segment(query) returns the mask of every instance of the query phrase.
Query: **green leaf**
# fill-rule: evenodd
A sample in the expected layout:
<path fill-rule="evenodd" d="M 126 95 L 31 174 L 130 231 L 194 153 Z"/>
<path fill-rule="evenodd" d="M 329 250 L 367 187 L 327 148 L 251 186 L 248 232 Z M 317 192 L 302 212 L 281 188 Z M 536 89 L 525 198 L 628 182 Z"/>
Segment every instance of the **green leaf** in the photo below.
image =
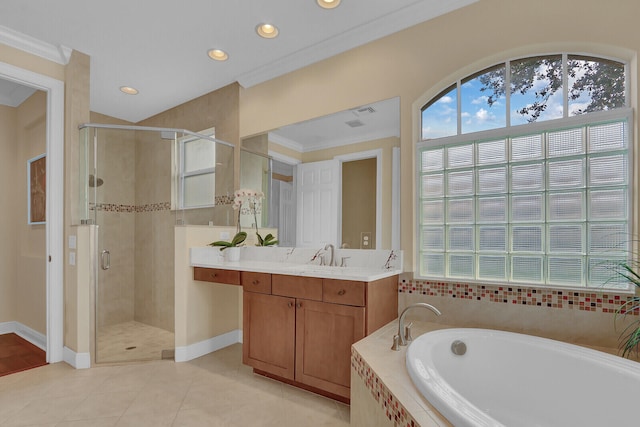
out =
<path fill-rule="evenodd" d="M 245 232 L 240 232 L 236 234 L 231 242 L 230 246 L 234 246 L 234 247 L 239 245 L 245 241 L 247 237 L 247 233 Z"/>
<path fill-rule="evenodd" d="M 258 241 L 258 246 L 264 246 L 264 242 L 265 242 L 261 236 L 257 231 L 256 234 Z"/>
<path fill-rule="evenodd" d="M 229 242 L 225 241 L 217 241 L 210 243 L 209 246 L 223 247 L 223 249 L 227 247 L 231 247 L 233 245 Z"/>

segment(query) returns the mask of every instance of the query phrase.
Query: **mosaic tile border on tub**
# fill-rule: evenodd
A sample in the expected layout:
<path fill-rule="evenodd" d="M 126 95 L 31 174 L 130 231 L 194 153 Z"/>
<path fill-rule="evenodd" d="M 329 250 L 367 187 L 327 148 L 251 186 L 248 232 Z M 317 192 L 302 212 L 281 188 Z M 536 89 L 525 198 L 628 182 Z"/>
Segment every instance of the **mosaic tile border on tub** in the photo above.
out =
<path fill-rule="evenodd" d="M 367 389 L 369 390 L 373 398 L 383 409 L 388 420 L 393 422 L 395 427 L 420 427 L 420 426 L 393 394 L 357 351 L 352 346 L 351 351 L 351 365 L 355 370 Z"/>
<path fill-rule="evenodd" d="M 564 309 L 574 309 L 591 312 L 616 313 L 620 309 L 622 314 L 640 315 L 640 307 L 628 312 L 620 308 L 630 300 L 631 296 L 612 292 L 605 292 L 599 293 L 592 290 L 587 291 L 561 290 L 503 285 L 488 285 L 420 280 L 414 280 L 401 279 L 399 283 L 398 293 L 418 294 L 442 297 L 450 297 L 459 299 L 544 307 Z"/>

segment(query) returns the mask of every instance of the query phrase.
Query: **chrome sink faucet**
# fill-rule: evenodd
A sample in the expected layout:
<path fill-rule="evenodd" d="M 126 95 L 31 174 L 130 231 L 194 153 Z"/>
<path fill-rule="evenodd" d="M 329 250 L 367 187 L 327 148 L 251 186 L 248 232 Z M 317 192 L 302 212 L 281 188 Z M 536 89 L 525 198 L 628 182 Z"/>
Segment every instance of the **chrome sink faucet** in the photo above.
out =
<path fill-rule="evenodd" d="M 410 329 L 412 324 L 411 323 L 405 327 L 404 323 L 404 319 L 406 314 L 409 310 L 413 308 L 420 307 L 430 310 L 440 317 L 441 313 L 438 309 L 431 305 L 426 303 L 414 303 L 405 308 L 402 312 L 399 318 L 398 325 L 398 333 L 394 336 L 393 340 L 393 344 L 391 349 L 395 351 L 399 351 L 401 346 L 406 346 L 409 341 L 412 341 L 411 333 Z"/>
<path fill-rule="evenodd" d="M 329 266 L 334 266 L 336 265 L 335 260 L 335 248 L 333 244 L 326 244 L 324 248 L 325 251 L 329 249 L 331 250 L 330 253 L 330 259 Z"/>

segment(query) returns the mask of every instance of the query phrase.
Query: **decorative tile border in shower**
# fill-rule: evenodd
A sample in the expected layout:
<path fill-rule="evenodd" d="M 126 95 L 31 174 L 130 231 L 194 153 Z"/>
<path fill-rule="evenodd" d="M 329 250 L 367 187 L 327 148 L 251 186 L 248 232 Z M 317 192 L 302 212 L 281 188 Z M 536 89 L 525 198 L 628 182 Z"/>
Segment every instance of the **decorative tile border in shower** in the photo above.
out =
<path fill-rule="evenodd" d="M 117 204 L 103 203 L 93 204 L 90 206 L 90 210 L 96 210 L 104 212 L 129 213 L 152 212 L 165 211 L 171 209 L 171 202 L 163 202 L 161 203 L 157 203 L 141 205 L 131 205 Z"/>
<path fill-rule="evenodd" d="M 162 202 L 160 203 L 156 203 L 140 205 L 131 205 L 119 204 L 101 203 L 95 204 L 91 202 L 89 208 L 91 211 L 96 210 L 106 212 L 129 213 L 154 212 L 171 210 L 171 202 Z M 233 203 L 233 196 L 215 196 L 215 205 L 229 205 Z"/>
<path fill-rule="evenodd" d="M 216 205 L 229 205 L 233 204 L 234 200 L 234 196 L 233 194 L 231 195 L 215 196 L 214 200 Z"/>
<path fill-rule="evenodd" d="M 574 309 L 591 312 L 616 313 L 631 297 L 625 294 L 607 293 L 599 293 L 590 291 L 557 290 L 551 289 L 501 285 L 488 285 L 440 282 L 421 280 L 403 280 L 399 281 L 399 293 L 413 293 L 431 296 L 448 297 L 467 300 L 488 301 L 502 303 L 546 307 L 564 309 Z M 636 308 L 627 314 L 640 315 L 640 308 Z M 621 314 L 626 314 L 623 309 Z"/>
<path fill-rule="evenodd" d="M 369 390 L 373 398 L 383 409 L 388 420 L 393 422 L 396 427 L 419 427 L 419 425 L 387 387 L 374 371 L 356 350 L 352 346 L 351 351 L 351 365 L 355 370 L 367 389 Z"/>

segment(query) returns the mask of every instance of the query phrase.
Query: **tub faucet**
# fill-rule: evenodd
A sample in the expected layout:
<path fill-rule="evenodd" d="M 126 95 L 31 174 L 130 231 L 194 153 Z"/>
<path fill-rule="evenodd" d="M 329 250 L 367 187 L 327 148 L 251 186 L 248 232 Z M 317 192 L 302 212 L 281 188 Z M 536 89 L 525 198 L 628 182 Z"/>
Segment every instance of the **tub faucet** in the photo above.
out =
<path fill-rule="evenodd" d="M 431 305 L 426 303 L 414 303 L 403 310 L 399 318 L 398 327 L 398 334 L 394 336 L 393 341 L 392 350 L 398 351 L 400 350 L 399 346 L 406 346 L 408 341 L 412 340 L 410 333 L 411 324 L 409 324 L 405 331 L 404 321 L 405 315 L 410 309 L 418 307 L 422 307 L 430 310 L 440 317 L 441 313 L 438 309 Z"/>

